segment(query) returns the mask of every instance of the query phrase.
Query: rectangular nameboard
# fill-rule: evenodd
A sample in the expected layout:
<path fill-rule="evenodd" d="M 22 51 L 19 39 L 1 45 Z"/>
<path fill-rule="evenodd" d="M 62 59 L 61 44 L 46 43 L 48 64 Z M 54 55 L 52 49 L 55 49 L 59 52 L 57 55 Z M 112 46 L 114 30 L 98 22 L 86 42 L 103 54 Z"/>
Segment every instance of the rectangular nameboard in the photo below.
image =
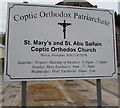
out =
<path fill-rule="evenodd" d="M 39 80 L 49 80 L 84 79 L 93 79 L 112 78 L 117 78 L 116 53 L 116 47 L 115 28 L 114 11 L 110 10 L 101 9 L 93 8 L 84 8 L 63 6 L 39 5 L 28 4 L 8 3 L 7 31 L 6 51 L 5 68 L 4 76 L 5 80 L 10 81 L 16 81 Z"/>

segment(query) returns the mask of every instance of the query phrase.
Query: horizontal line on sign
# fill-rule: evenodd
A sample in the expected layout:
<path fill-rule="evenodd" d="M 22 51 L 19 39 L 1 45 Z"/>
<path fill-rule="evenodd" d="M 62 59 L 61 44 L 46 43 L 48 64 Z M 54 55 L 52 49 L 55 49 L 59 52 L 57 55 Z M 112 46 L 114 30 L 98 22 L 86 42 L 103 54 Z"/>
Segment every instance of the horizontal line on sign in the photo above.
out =
<path fill-rule="evenodd" d="M 101 78 L 108 77 L 113 77 L 111 76 L 88 76 L 84 77 L 50 77 L 38 78 L 9 78 L 12 79 L 24 79 L 22 80 L 27 79 L 60 79 L 73 78 L 77 79 L 78 78 L 98 78 L 103 77 Z"/>
<path fill-rule="evenodd" d="M 110 10 L 104 9 L 91 8 L 81 7 L 67 6 L 61 6 L 55 5 L 57 6 L 51 5 L 43 5 L 29 4 L 13 4 L 13 8 L 12 6 L 13 9 L 14 5 L 27 6 L 31 6 L 42 7 L 46 7 L 59 8 L 65 8 L 78 9 L 90 10 L 99 11 L 106 11 L 110 13 L 112 15 L 110 12 Z"/>

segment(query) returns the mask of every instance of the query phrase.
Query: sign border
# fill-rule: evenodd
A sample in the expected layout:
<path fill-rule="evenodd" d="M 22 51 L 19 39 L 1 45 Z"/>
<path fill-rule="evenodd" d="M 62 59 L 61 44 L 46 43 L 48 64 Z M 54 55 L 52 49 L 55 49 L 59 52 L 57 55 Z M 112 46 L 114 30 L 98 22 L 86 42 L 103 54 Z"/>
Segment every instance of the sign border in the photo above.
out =
<path fill-rule="evenodd" d="M 76 79 L 81 78 L 81 79 L 90 78 L 96 78 L 96 79 L 100 77 L 101 78 L 110 77 L 108 78 L 113 77 L 114 74 L 117 73 L 116 68 L 117 68 L 116 65 L 117 67 L 116 63 L 117 65 L 116 60 L 116 49 L 115 44 L 116 44 L 115 40 L 116 40 L 115 34 L 115 30 L 114 19 L 113 20 L 114 14 L 111 14 L 110 10 L 103 9 L 91 8 L 78 7 L 66 6 L 60 6 L 56 5 L 58 6 L 50 5 L 43 5 L 29 4 L 21 4 L 17 3 L 13 4 L 15 3 L 9 3 L 14 5 L 10 7 L 8 7 L 9 12 L 8 10 L 7 28 L 7 36 L 6 47 L 7 45 L 6 49 L 7 53 L 6 51 L 6 61 L 5 59 L 6 63 L 5 70 L 7 72 L 5 72 L 7 76 L 10 76 L 8 77 L 12 80 L 23 79 L 23 80 L 27 79 L 25 80 L 30 79 L 42 79 L 40 80 L 47 79 L 65 79 L 72 78 Z M 113 33 L 113 42 L 114 56 L 114 66 L 115 72 L 113 72 L 111 76 L 89 76 L 77 77 L 79 76 L 75 77 L 50 77 L 38 78 L 40 77 L 36 78 L 38 77 L 32 78 L 13 78 L 9 75 L 8 70 L 8 60 L 9 56 L 8 58 L 9 53 L 8 55 L 9 51 L 9 36 L 10 38 L 9 33 L 9 31 L 10 27 L 9 29 L 10 21 L 10 9 L 14 7 L 15 5 L 24 6 L 33 6 L 42 7 L 57 8 L 62 8 L 77 9 L 89 10 L 100 11 L 105 11 L 110 12 L 108 13 L 112 15 L 112 19 Z"/>

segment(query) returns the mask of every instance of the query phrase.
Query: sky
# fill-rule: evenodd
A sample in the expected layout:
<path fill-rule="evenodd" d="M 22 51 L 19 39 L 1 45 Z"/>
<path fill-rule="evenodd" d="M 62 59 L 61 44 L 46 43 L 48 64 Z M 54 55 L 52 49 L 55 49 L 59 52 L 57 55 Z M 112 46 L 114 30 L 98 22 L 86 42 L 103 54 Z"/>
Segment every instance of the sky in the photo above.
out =
<path fill-rule="evenodd" d="M 64 1 L 62 0 L 0 0 L 0 32 L 5 32 L 6 30 L 6 19 L 7 7 L 6 3 L 7 5 L 7 2 L 18 2 L 22 3 L 24 1 L 28 1 L 29 3 L 42 4 L 49 4 L 53 5 L 61 1 Z M 118 8 L 118 2 L 120 1 L 120 0 L 86 0 L 89 2 L 94 5 L 96 5 L 99 7 L 97 8 L 111 9 L 117 12 L 118 14 L 118 9 L 119 7 L 120 8 L 119 6 Z"/>

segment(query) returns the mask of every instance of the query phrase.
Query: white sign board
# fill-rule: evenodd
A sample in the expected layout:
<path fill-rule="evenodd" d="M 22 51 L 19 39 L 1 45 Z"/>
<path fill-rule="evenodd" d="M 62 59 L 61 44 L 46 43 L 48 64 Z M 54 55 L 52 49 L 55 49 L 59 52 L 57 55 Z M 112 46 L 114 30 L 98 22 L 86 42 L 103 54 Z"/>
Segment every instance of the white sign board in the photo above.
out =
<path fill-rule="evenodd" d="M 8 21 L 7 34 L 6 53 L 5 80 L 17 81 L 30 80 L 48 80 L 71 79 L 84 79 L 113 78 L 117 77 L 116 58 L 115 27 L 114 12 L 110 10 L 103 10 L 99 9 L 71 7 L 57 6 L 35 5 L 28 4 L 24 4 L 8 3 Z"/>

